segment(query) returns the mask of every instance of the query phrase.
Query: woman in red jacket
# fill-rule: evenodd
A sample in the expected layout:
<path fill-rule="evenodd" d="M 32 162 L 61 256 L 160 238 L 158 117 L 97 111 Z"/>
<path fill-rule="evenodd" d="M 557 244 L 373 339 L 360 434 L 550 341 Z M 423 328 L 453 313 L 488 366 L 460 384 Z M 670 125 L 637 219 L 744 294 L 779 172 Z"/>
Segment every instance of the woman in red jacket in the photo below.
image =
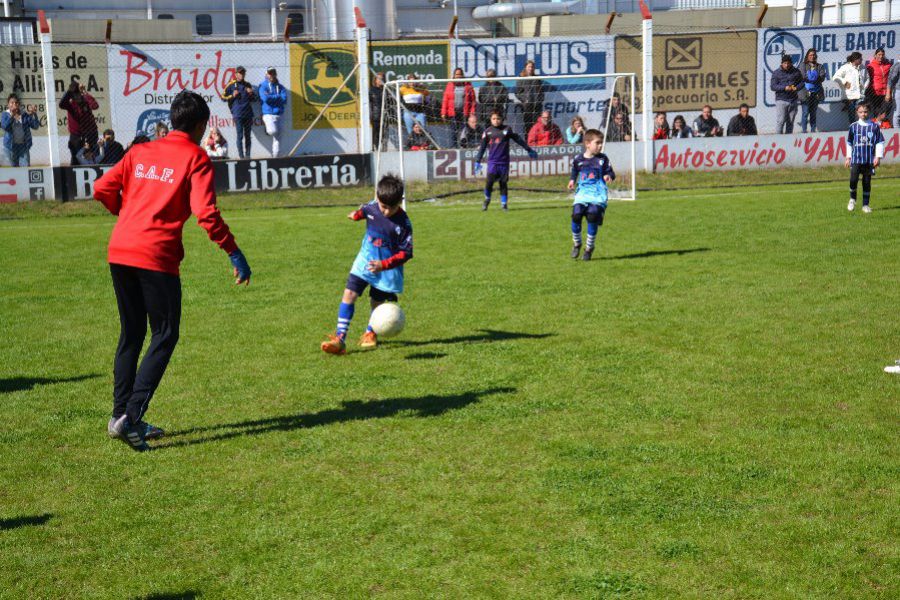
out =
<path fill-rule="evenodd" d="M 885 59 L 885 52 L 884 48 L 878 48 L 875 52 L 873 59 L 866 66 L 868 77 L 868 84 L 865 91 L 866 101 L 870 108 L 870 114 L 876 115 L 886 108 L 885 104 L 890 101 L 888 83 L 888 77 L 891 66 L 891 62 Z"/>
<path fill-rule="evenodd" d="M 441 117 L 451 122 L 453 133 L 453 140 L 458 139 L 460 131 L 465 127 L 465 123 L 468 116 L 475 114 L 476 108 L 476 98 L 473 86 L 468 82 L 464 80 L 465 76 L 462 68 L 455 68 L 453 76 L 454 81 L 446 83 L 441 106 Z"/>

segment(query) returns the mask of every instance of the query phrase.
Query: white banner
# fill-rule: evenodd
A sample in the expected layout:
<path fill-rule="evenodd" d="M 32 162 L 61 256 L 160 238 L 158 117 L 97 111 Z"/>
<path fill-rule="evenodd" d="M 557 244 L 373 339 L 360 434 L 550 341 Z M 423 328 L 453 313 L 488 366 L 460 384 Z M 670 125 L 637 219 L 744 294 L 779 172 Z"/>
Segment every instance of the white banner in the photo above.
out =
<path fill-rule="evenodd" d="M 246 68 L 246 80 L 256 88 L 265 80 L 266 68 L 277 68 L 280 83 L 289 89 L 288 104 L 282 117 L 281 154 L 286 155 L 304 132 L 293 128 L 291 105 L 297 93 L 291 89 L 289 45 L 278 43 L 255 44 L 237 44 L 111 45 L 108 53 L 110 95 L 113 99 L 112 118 L 118 139 L 125 145 L 138 133 L 152 136 L 157 121 L 169 122 L 169 110 L 173 97 L 184 88 L 203 94 L 211 109 L 210 125 L 219 127 L 229 144 L 229 157 L 238 158 L 235 124 L 227 103 L 219 97 L 233 78 L 237 66 Z M 310 133 L 299 152 L 323 154 L 356 152 L 357 146 L 357 128 L 317 130 Z M 271 153 L 271 138 L 266 134 L 258 101 L 254 106 L 251 154 L 253 158 L 269 157 Z"/>
<path fill-rule="evenodd" d="M 869 23 L 854 25 L 776 29 L 764 29 L 759 37 L 758 72 L 758 105 L 756 118 L 760 133 L 775 132 L 775 92 L 770 90 L 771 73 L 780 67 L 781 57 L 785 53 L 791 56 L 795 66 L 799 66 L 809 49 L 816 50 L 819 63 L 823 65 L 827 73 L 827 80 L 824 85 L 825 101 L 818 109 L 818 129 L 828 131 L 844 129 L 849 123 L 847 113 L 843 111 L 843 94 L 838 85 L 831 81 L 831 77 L 847 60 L 848 54 L 859 51 L 863 57 L 863 67 L 873 56 L 876 48 L 884 47 L 888 59 L 898 59 L 898 23 L 889 23 Z M 801 113 L 798 109 L 794 130 L 799 130 Z"/>
<path fill-rule="evenodd" d="M 604 127 L 601 120 L 605 112 L 605 104 L 612 92 L 608 87 L 612 85 L 613 80 L 586 76 L 611 72 L 614 68 L 615 36 L 606 35 L 583 38 L 545 38 L 477 40 L 453 40 L 450 49 L 450 72 L 461 67 L 466 77 L 485 77 L 488 69 L 496 69 L 498 79 L 519 76 L 528 60 L 535 60 L 536 76 L 561 75 L 583 75 L 587 77 L 553 81 L 545 96 L 544 108 L 551 111 L 554 121 L 564 130 L 573 116 L 580 115 L 588 128 Z M 507 122 L 525 137 L 521 122 L 521 107 L 512 96 L 510 101 Z M 509 90 L 511 94 L 515 91 L 513 85 Z"/>
<path fill-rule="evenodd" d="M 660 141 L 654 142 L 654 172 L 683 171 L 687 169 L 706 171 L 744 169 L 770 169 L 784 167 L 803 167 L 842 166 L 846 157 L 846 130 L 827 133 L 711 138 L 694 138 Z M 895 130 L 885 130 L 886 147 L 885 160 L 892 161 L 900 157 L 900 133 Z"/>

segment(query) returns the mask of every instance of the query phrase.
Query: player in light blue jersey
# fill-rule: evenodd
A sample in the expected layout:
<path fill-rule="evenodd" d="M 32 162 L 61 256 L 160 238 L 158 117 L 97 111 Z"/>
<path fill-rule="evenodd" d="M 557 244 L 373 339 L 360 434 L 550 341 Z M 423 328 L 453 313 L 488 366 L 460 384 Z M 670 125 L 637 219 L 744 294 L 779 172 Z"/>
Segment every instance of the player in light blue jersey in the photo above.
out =
<path fill-rule="evenodd" d="M 862 211 L 867 214 L 872 212 L 870 204 L 871 178 L 880 161 L 884 154 L 884 137 L 878 124 L 869 121 L 869 110 L 867 105 L 861 103 L 856 109 L 858 120 L 850 125 L 847 140 L 847 157 L 844 165 L 851 169 L 850 176 L 850 199 L 847 206 L 848 211 L 853 211 L 856 205 L 858 180 L 862 177 L 863 197 L 863 204 Z"/>
<path fill-rule="evenodd" d="M 578 259 L 582 244 L 582 219 L 587 219 L 587 238 L 582 260 L 587 261 L 591 260 L 599 227 L 602 225 L 608 199 L 608 191 L 607 184 L 615 178 L 615 174 L 607 156 L 601 152 L 603 141 L 603 135 L 598 129 L 590 129 L 584 133 L 583 141 L 586 151 L 573 160 L 571 177 L 568 186 L 569 190 L 576 190 L 572 211 L 571 224 L 573 243 L 571 258 Z"/>
<path fill-rule="evenodd" d="M 376 200 L 347 215 L 352 221 L 366 220 L 366 234 L 350 272 L 339 309 L 335 334 L 321 344 L 321 349 L 327 353 L 341 355 L 346 353 L 346 337 L 354 313 L 356 301 L 368 286 L 372 310 L 385 301 L 397 301 L 397 294 L 402 293 L 404 282 L 404 264 L 413 256 L 412 226 L 409 218 L 400 205 L 403 198 L 403 182 L 397 177 L 388 173 L 379 181 L 376 191 Z M 360 342 L 362 348 L 374 348 L 377 344 L 376 336 L 372 328 L 368 327 Z"/>

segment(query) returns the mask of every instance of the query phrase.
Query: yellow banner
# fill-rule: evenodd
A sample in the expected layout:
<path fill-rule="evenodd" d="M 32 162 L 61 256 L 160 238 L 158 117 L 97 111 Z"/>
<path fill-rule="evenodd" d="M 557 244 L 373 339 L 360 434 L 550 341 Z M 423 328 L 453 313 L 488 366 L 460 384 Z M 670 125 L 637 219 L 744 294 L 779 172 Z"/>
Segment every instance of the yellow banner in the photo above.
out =
<path fill-rule="evenodd" d="M 304 129 L 309 127 L 324 108 L 331 101 L 327 111 L 316 124 L 315 128 L 356 128 L 359 124 L 358 89 L 358 78 L 355 73 L 346 84 L 341 86 L 356 64 L 355 46 L 351 44 L 319 44 L 297 43 L 290 46 L 291 89 L 296 95 L 292 104 L 293 129 Z"/>

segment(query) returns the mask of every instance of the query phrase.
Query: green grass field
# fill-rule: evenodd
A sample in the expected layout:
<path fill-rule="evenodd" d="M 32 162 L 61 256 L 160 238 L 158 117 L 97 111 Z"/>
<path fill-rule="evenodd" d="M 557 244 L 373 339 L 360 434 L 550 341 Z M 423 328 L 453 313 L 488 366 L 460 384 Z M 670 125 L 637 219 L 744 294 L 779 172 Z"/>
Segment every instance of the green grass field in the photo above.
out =
<path fill-rule="evenodd" d="M 900 379 L 881 370 L 900 355 L 900 179 L 876 179 L 872 215 L 846 212 L 846 182 L 730 189 L 698 188 L 740 180 L 733 174 L 679 179 L 685 190 L 644 192 L 637 203 L 611 203 L 594 262 L 571 261 L 566 195 L 514 194 L 510 213 L 478 211 L 477 193 L 410 207 L 416 234 L 415 258 L 407 267 L 407 331 L 370 354 L 354 350 L 367 310 L 358 310 L 347 357 L 323 356 L 317 345 L 335 325 L 338 298 L 364 229 L 346 220 L 346 206 L 275 210 L 286 204 L 349 204 L 366 196 L 365 190 L 224 198 L 223 212 L 255 270 L 250 288 L 233 287 L 227 259 L 192 221 L 186 226 L 182 339 L 147 417 L 172 434 L 142 455 L 106 437 L 118 320 L 104 252 L 114 219 L 92 204 L 12 206 L 0 211 L 0 247 L 5 265 L 0 313 L 0 598 L 895 598 L 900 597 L 900 451 Z"/>

